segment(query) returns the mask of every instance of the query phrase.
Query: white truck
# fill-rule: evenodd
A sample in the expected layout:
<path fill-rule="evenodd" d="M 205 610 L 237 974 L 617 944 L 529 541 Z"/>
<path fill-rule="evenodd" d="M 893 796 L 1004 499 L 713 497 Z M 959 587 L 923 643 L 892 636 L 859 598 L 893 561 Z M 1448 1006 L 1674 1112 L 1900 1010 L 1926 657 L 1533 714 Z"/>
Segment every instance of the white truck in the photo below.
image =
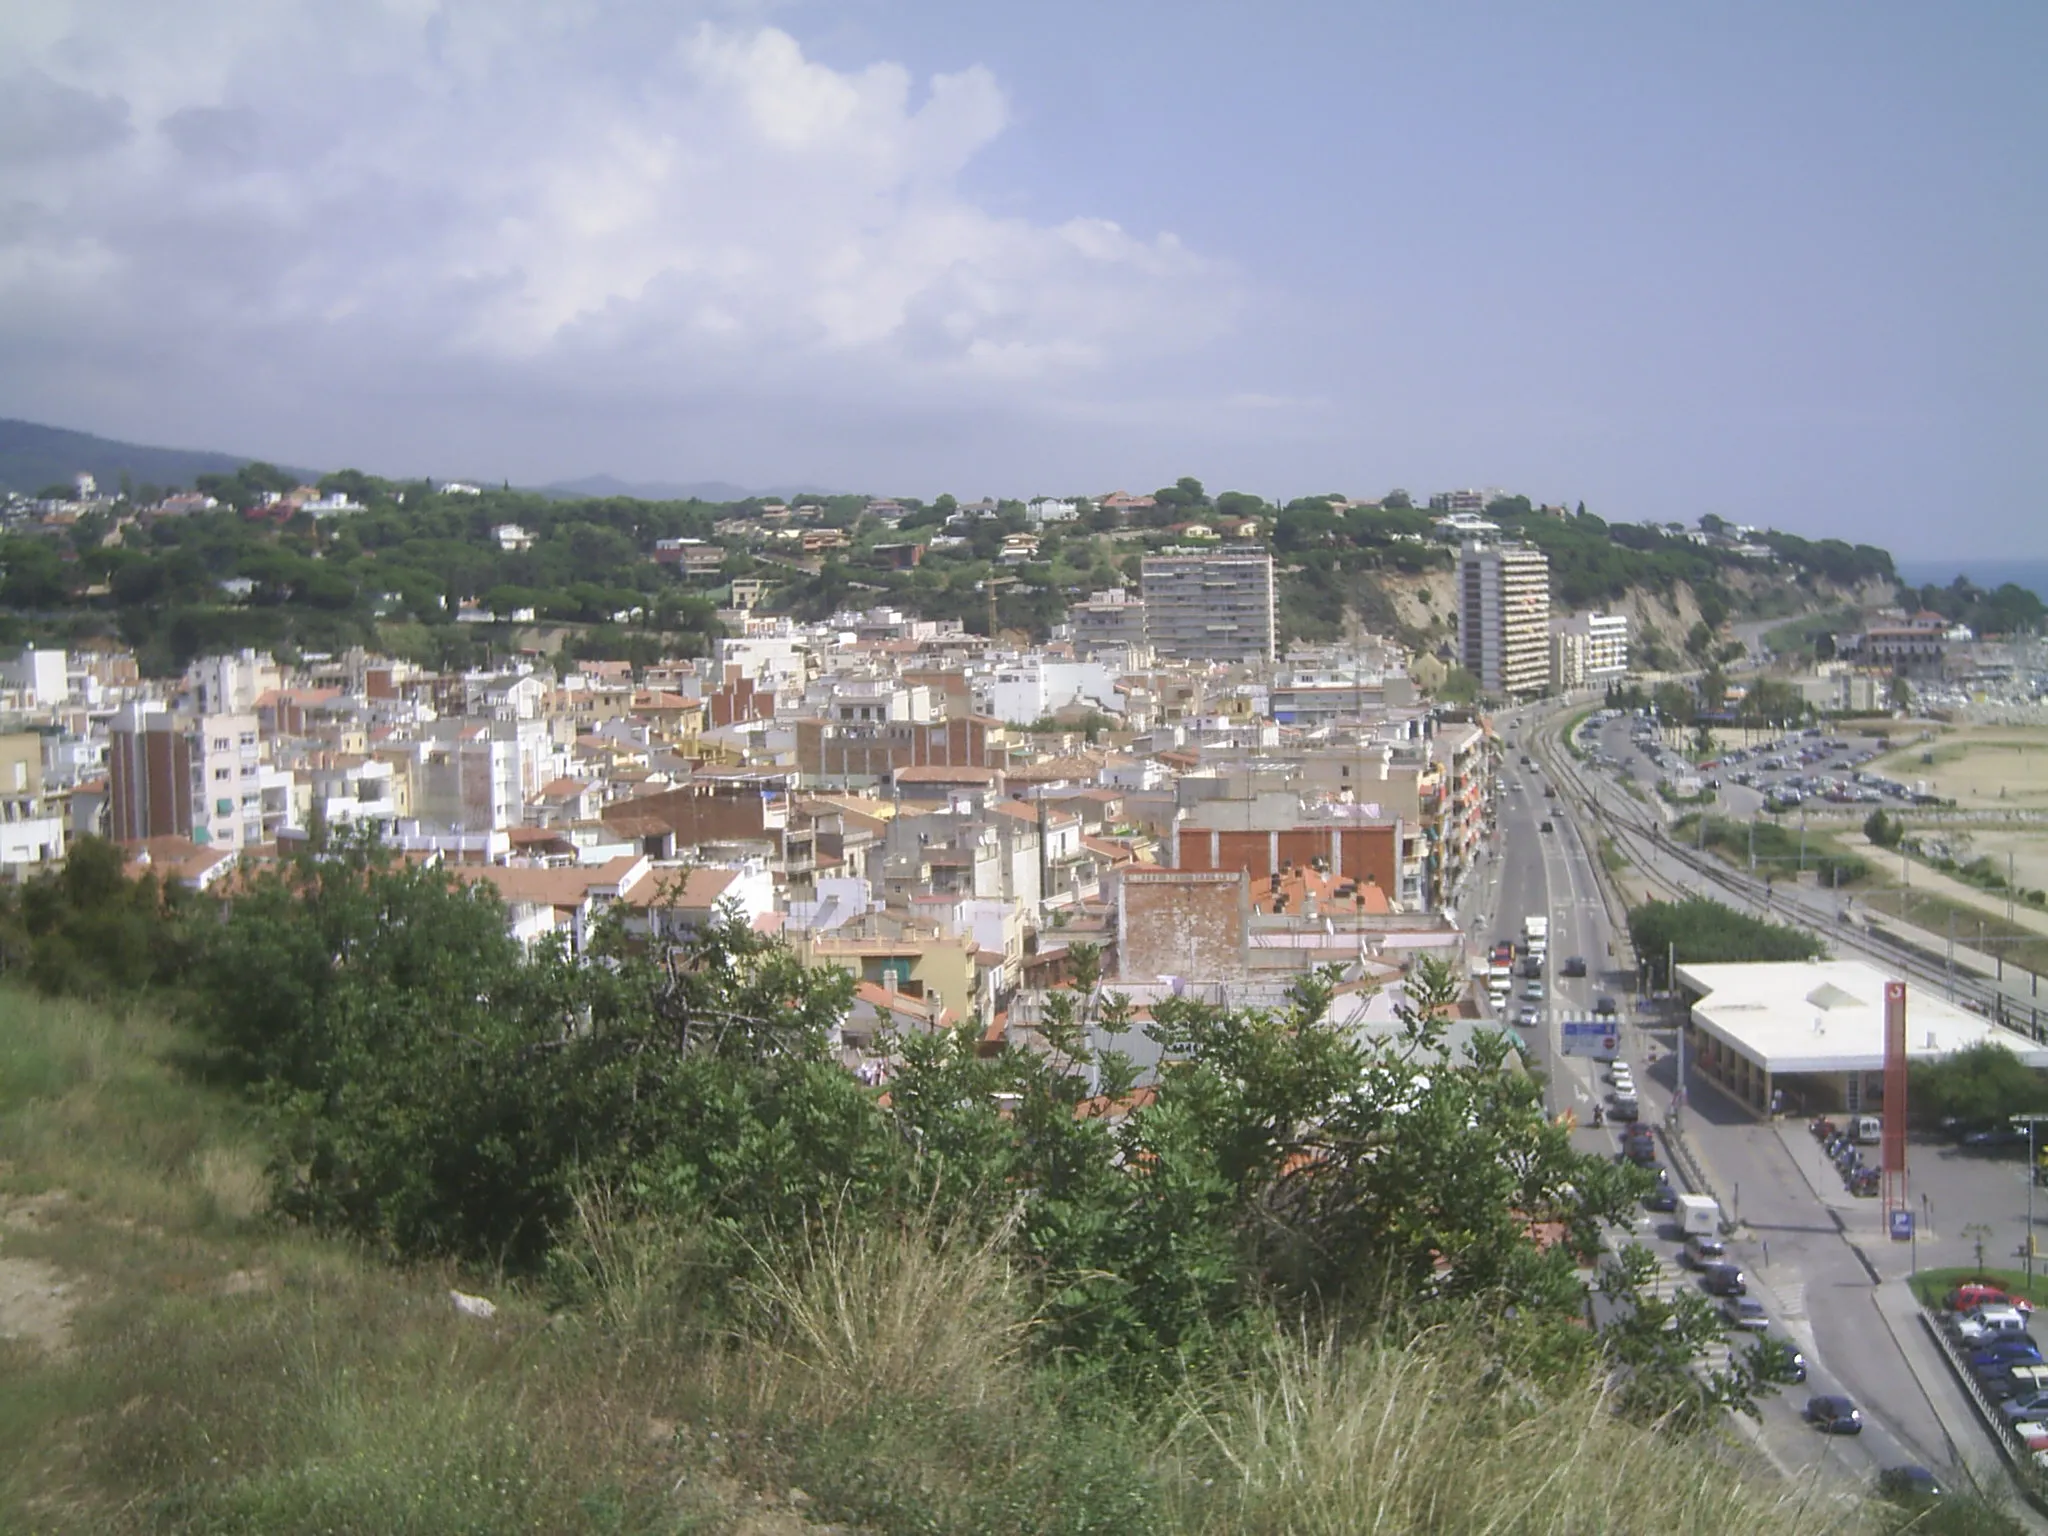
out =
<path fill-rule="evenodd" d="M 1693 1194 L 1677 1195 L 1676 1213 L 1679 1229 L 1684 1236 L 1711 1237 L 1717 1233 L 1719 1224 L 1719 1209 L 1717 1201 L 1709 1196 Z"/>
<path fill-rule="evenodd" d="M 1549 920 L 1547 915 L 1532 915 L 1525 918 L 1524 937 L 1529 956 L 1541 963 L 1547 951 Z"/>

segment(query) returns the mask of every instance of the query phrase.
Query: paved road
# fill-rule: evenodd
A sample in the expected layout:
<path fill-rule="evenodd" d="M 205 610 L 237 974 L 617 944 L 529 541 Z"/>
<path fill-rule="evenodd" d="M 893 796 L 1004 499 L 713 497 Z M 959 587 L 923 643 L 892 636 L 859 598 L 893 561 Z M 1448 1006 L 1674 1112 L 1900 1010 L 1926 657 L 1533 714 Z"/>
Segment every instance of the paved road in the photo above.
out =
<path fill-rule="evenodd" d="M 1831 1168 L 1802 1169 L 1807 1133 L 1760 1124 L 1695 1073 L 1688 1076 L 1684 1123 L 1725 1214 L 1738 1221 L 1729 1256 L 1742 1265 L 1780 1332 L 1800 1345 L 1809 1359 L 1810 1382 L 1765 1403 L 1756 1441 L 1780 1466 L 1828 1496 L 1866 1490 L 1879 1467 L 1909 1460 L 1944 1469 L 1962 1460 L 1996 1478 L 1996 1458 L 1987 1438 L 1970 1432 L 1969 1405 L 1924 1343 L 1879 1307 L 1880 1278 L 1903 1274 L 1911 1259 L 1884 1236 L 1877 1202 L 1849 1198 Z M 1562 802 L 1543 798 L 1540 776 L 1520 767 L 1521 750 L 1542 739 L 1538 756 L 1560 765 L 1551 732 L 1520 730 L 1507 775 L 1524 786 L 1501 794 L 1500 933 L 1516 910 L 1542 900 L 1559 932 L 1552 955 L 1586 954 L 1597 972 L 1607 964 L 1608 919 L 1595 882 L 1594 857 L 1565 796 Z M 1636 1065 L 1646 1118 L 1667 1117 L 1677 1079 L 1676 1034 L 1647 1009 L 1624 1030 L 1624 1048 Z M 1798 1411 L 1810 1393 L 1844 1391 L 1864 1409 L 1869 1426 L 1859 1438 L 1822 1437 L 1803 1424 Z M 1586 1108 L 1603 1087 L 1589 1064 L 1555 1056 L 1555 1024 L 1547 1034 L 1554 1106 Z M 1606 990 L 1627 999 L 1632 977 L 1613 974 L 1582 984 L 1553 982 L 1553 1012 L 1589 1004 L 1592 991 Z M 1677 1246 L 1647 1212 L 1638 1222 L 1637 1238 L 1667 1258 Z M 1611 1132 L 1587 1129 L 1579 1138 L 1606 1151 L 1616 1146 Z M 1556 830 L 1547 836 L 1534 829 L 1547 810 Z"/>

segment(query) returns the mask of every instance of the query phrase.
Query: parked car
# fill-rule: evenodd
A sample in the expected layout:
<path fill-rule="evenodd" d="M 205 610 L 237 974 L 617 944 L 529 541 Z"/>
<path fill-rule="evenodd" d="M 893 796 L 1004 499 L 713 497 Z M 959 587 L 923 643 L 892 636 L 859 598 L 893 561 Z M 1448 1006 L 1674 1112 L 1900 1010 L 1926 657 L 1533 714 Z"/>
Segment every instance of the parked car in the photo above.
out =
<path fill-rule="evenodd" d="M 1897 1502 L 1909 1504 L 1924 1502 L 1942 1497 L 1943 1490 L 1935 1476 L 1925 1467 L 1910 1464 L 1884 1468 L 1879 1472 L 1878 1489 L 1882 1495 Z"/>
<path fill-rule="evenodd" d="M 1859 1434 L 1863 1425 L 1860 1411 L 1848 1397 L 1837 1395 L 1824 1395 L 1810 1398 L 1805 1405 L 1804 1414 L 1805 1420 L 1826 1434 Z"/>
<path fill-rule="evenodd" d="M 2025 1335 L 2007 1335 L 1995 1339 L 1978 1341 L 1982 1347 L 1973 1349 L 1969 1357 L 1972 1367 L 1995 1369 L 2020 1363 L 2042 1364 L 2040 1351 L 2033 1341 Z"/>
<path fill-rule="evenodd" d="M 2030 1143 L 2030 1133 L 2024 1129 L 2012 1126 L 2004 1126 L 1968 1133 L 1962 1137 L 1961 1145 L 1970 1151 L 1991 1154 L 2007 1154 L 2025 1150 Z"/>
<path fill-rule="evenodd" d="M 1731 1263 L 1712 1263 L 1702 1269 L 1702 1287 L 1710 1294 L 1722 1297 L 1741 1296 L 1746 1294 L 1746 1280 L 1739 1266 Z"/>
<path fill-rule="evenodd" d="M 1984 1305 L 2009 1306 L 2024 1313 L 2032 1310 L 2031 1303 L 2023 1298 L 2015 1298 L 2001 1288 L 1979 1282 L 1969 1282 L 1952 1289 L 1943 1300 L 1943 1307 L 1952 1312 L 1967 1312 Z"/>
<path fill-rule="evenodd" d="M 2014 1422 L 2048 1417 L 2048 1388 L 2016 1395 L 2000 1405 L 2000 1412 L 2008 1420 Z"/>
<path fill-rule="evenodd" d="M 1956 1315 L 1953 1326 L 1958 1338 L 1972 1340 L 2004 1334 L 2022 1334 L 2026 1332 L 2027 1318 L 2015 1308 L 2008 1306 L 1985 1305 L 1966 1313 Z"/>
<path fill-rule="evenodd" d="M 1722 1313 L 1725 1320 L 1733 1327 L 1761 1332 L 1769 1328 L 1769 1320 L 1761 1303 L 1752 1298 L 1730 1298 L 1723 1304 Z"/>
<path fill-rule="evenodd" d="M 1679 1257 L 1680 1264 L 1703 1271 L 1725 1259 L 1726 1251 L 1725 1244 L 1717 1237 L 1706 1234 L 1696 1233 L 1687 1237 Z"/>
<path fill-rule="evenodd" d="M 1788 1340 L 1766 1335 L 1758 1338 L 1752 1352 L 1752 1359 L 1766 1379 L 1794 1383 L 1805 1383 L 1808 1375 L 1807 1362 L 1802 1352 Z"/>

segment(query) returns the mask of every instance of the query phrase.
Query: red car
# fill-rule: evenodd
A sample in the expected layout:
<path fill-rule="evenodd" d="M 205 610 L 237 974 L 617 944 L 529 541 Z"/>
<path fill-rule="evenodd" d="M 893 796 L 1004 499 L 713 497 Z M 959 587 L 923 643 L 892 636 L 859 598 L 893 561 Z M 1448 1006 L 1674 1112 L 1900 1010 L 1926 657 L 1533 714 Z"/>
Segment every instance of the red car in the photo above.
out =
<path fill-rule="evenodd" d="M 2009 1305 L 2024 1313 L 2031 1313 L 2031 1303 L 2026 1300 L 2012 1297 L 2000 1288 L 1980 1283 L 1967 1283 L 1952 1290 L 1945 1299 L 1945 1306 L 1952 1312 L 1968 1311 L 1984 1305 Z"/>

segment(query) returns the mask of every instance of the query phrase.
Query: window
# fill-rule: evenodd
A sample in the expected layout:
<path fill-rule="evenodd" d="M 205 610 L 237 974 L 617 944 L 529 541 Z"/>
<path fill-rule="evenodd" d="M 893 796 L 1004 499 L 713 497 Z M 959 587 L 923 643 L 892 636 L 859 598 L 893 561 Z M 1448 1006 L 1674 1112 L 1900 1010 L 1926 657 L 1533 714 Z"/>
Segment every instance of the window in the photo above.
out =
<path fill-rule="evenodd" d="M 230 743 L 228 739 L 224 737 L 214 739 L 212 743 L 213 750 L 218 751 L 225 751 L 229 749 Z"/>
<path fill-rule="evenodd" d="M 239 745 L 245 748 L 255 746 L 257 739 L 255 732 L 242 732 L 239 738 Z"/>
<path fill-rule="evenodd" d="M 13 765 L 13 786 L 16 791 L 26 790 L 27 785 L 27 764 L 23 761 L 17 760 Z"/>
<path fill-rule="evenodd" d="M 232 775 L 232 769 L 225 767 L 219 767 L 214 770 L 214 779 L 217 781 L 225 781 L 231 779 Z"/>

